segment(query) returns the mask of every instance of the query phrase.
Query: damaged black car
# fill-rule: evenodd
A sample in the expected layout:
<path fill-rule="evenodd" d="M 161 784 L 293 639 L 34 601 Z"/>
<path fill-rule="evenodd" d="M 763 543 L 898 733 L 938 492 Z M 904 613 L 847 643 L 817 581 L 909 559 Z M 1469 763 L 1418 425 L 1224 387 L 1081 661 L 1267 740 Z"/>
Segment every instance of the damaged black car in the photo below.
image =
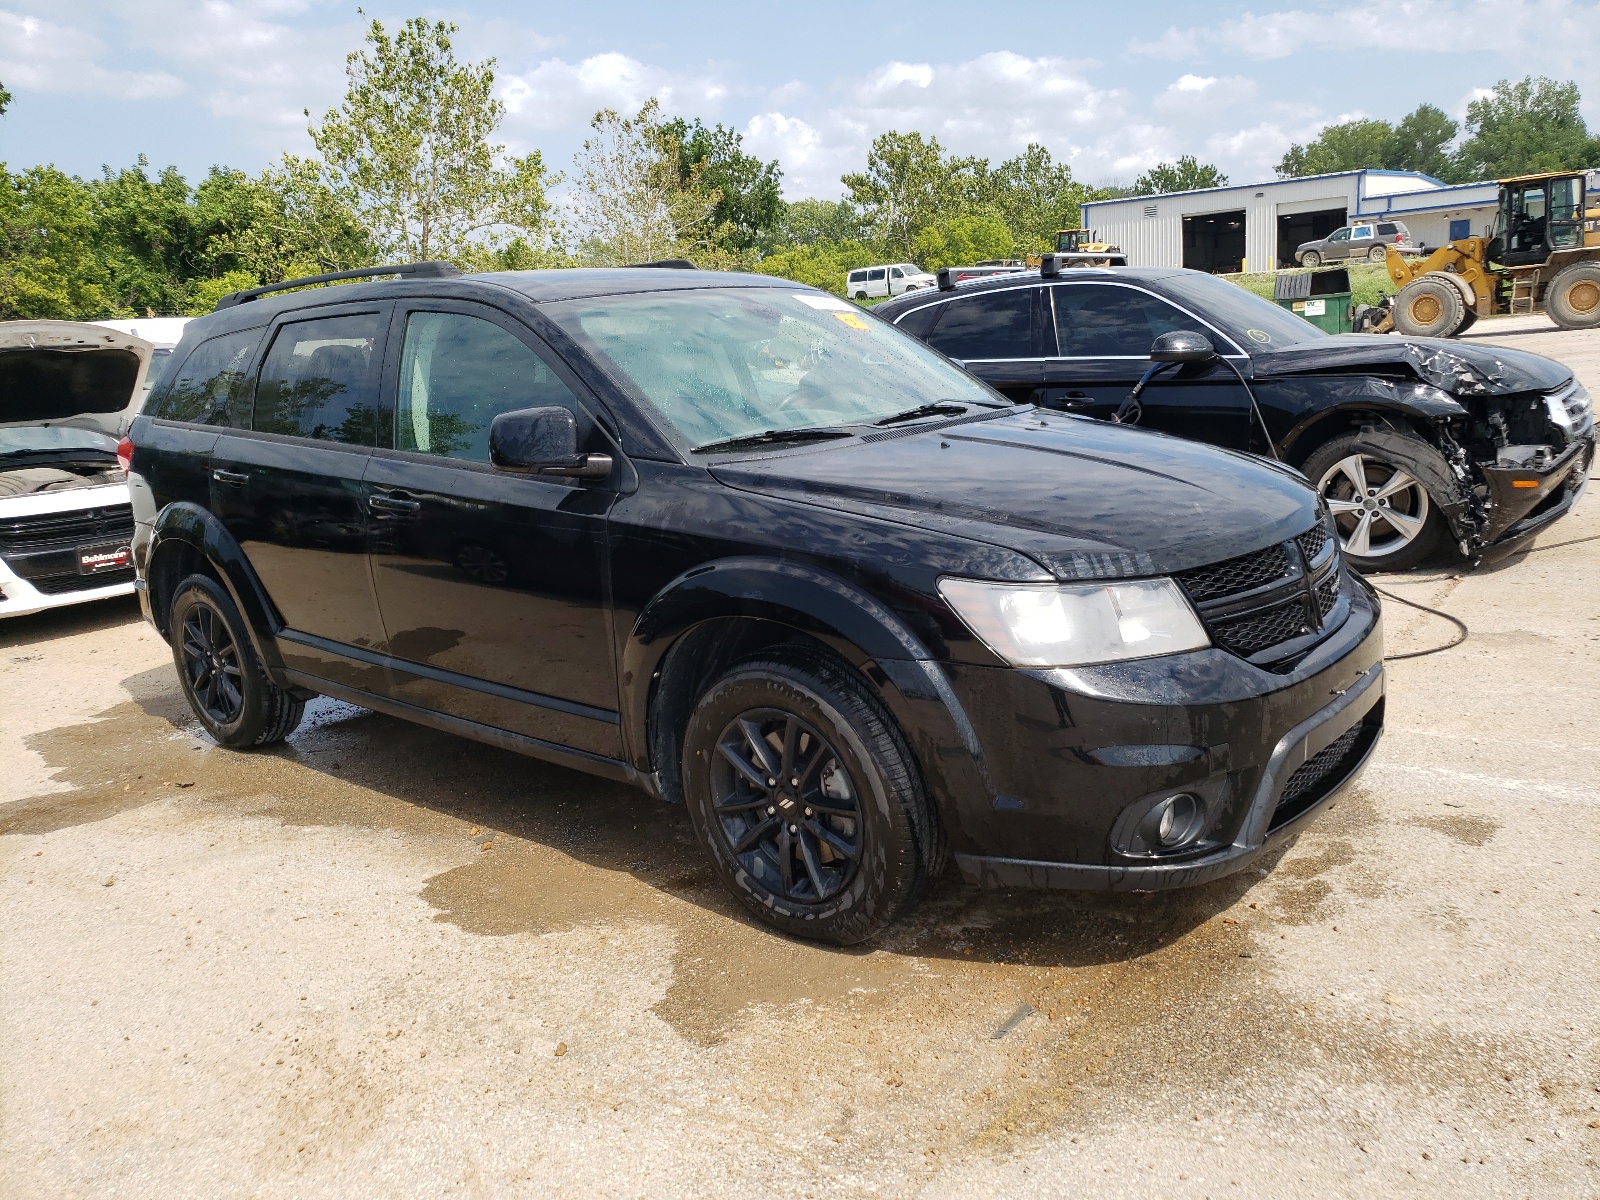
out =
<path fill-rule="evenodd" d="M 1532 353 L 1447 340 L 1328 333 L 1223 279 L 1182 269 L 1110 268 L 994 278 L 900 298 L 874 309 L 875 314 L 934 346 L 1015 401 L 1142 426 L 1213 444 L 1273 456 L 1301 470 L 1320 491 L 1333 516 L 1347 561 L 1362 571 L 1404 570 L 1446 546 L 1473 562 L 1507 553 L 1573 508 L 1586 486 L 1595 440 L 1591 397 L 1567 367 Z"/>

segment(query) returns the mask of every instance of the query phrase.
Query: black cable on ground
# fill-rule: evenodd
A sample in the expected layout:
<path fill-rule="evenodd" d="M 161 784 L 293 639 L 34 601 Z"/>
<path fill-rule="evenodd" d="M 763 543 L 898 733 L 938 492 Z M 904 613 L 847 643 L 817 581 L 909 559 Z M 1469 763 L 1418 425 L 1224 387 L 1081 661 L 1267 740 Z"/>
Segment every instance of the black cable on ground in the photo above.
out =
<path fill-rule="evenodd" d="M 1469 636 L 1468 626 L 1458 618 L 1440 610 L 1413 601 L 1373 585 L 1376 592 L 1383 596 L 1413 608 L 1441 618 L 1455 625 L 1459 631 L 1459 635 L 1446 644 L 1422 650 L 1398 654 L 1388 654 L 1384 656 L 1385 661 L 1392 661 L 1415 658 L 1439 653 L 1463 644 Z"/>

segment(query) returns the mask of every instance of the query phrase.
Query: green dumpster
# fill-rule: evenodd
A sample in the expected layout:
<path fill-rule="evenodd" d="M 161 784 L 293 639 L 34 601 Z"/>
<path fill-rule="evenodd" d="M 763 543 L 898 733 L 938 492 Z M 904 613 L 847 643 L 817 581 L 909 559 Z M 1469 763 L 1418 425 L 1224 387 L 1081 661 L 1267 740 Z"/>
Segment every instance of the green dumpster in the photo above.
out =
<path fill-rule="evenodd" d="M 1343 266 L 1314 271 L 1277 274 L 1274 280 L 1274 298 L 1276 303 L 1330 333 L 1352 332 L 1354 315 L 1348 269 Z"/>

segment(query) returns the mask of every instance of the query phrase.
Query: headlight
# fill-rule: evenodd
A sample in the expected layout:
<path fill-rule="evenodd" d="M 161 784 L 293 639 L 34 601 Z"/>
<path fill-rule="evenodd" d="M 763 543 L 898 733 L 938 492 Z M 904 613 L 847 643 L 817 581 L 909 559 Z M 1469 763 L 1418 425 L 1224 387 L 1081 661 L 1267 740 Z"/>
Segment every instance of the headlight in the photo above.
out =
<path fill-rule="evenodd" d="M 1201 649 L 1211 644 L 1197 616 L 1173 579 L 1158 579 L 1099 584 L 1055 585 L 1019 585 L 946 578 L 938 582 L 941 595 L 979 639 L 1004 660 L 1017 667 L 1068 667 L 1150 657 Z"/>

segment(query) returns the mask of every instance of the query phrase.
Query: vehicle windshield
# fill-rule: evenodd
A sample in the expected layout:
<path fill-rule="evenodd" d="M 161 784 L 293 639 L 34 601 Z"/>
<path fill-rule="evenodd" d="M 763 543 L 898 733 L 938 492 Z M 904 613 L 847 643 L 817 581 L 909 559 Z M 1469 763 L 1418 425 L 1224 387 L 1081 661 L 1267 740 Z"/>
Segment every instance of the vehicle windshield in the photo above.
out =
<path fill-rule="evenodd" d="M 1331 335 L 1304 319 L 1226 280 L 1195 272 L 1160 279 L 1160 287 L 1175 299 L 1207 319 L 1223 327 L 1246 351 L 1295 345 Z"/>
<path fill-rule="evenodd" d="M 542 308 L 563 329 L 609 364 L 693 447 L 766 433 L 823 426 L 866 424 L 925 405 L 943 402 L 981 406 L 1005 406 L 999 397 L 928 347 L 843 300 L 822 293 L 773 288 L 725 288 L 625 294 L 552 303 Z"/>

